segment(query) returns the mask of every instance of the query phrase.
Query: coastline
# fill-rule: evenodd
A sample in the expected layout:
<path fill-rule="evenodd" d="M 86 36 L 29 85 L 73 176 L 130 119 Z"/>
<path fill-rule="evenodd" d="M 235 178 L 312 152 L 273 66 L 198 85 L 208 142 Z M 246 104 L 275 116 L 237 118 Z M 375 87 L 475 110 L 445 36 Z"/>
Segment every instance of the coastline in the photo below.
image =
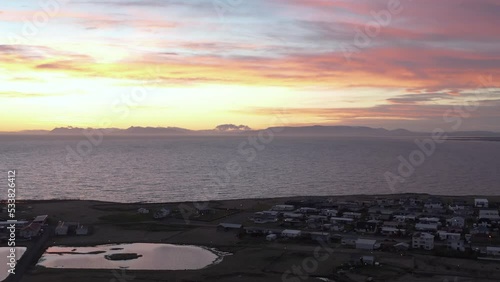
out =
<path fill-rule="evenodd" d="M 240 237 L 236 231 L 222 231 L 217 227 L 222 223 L 231 223 L 275 229 L 286 229 L 273 223 L 256 224 L 248 220 L 255 213 L 291 201 L 307 201 L 328 200 L 342 202 L 355 202 L 373 201 L 378 198 L 385 199 L 415 198 L 422 199 L 438 198 L 445 203 L 457 200 L 473 203 L 475 196 L 442 196 L 408 193 L 408 194 L 376 195 L 324 196 L 293 197 L 212 201 L 200 206 L 195 202 L 155 203 L 124 203 L 84 200 L 30 200 L 20 201 L 18 215 L 26 219 L 43 214 L 49 215 L 48 225 L 51 231 L 60 221 L 75 222 L 92 227 L 88 236 L 51 236 L 44 246 L 70 246 L 77 247 L 127 243 L 160 243 L 198 246 L 232 254 L 216 265 L 199 270 L 174 271 L 162 270 L 155 271 L 135 270 L 128 270 L 127 273 L 143 281 L 157 281 L 163 279 L 170 281 L 293 281 L 281 279 L 283 275 L 291 265 L 299 264 L 319 247 L 317 242 L 288 240 L 269 242 L 264 239 L 247 235 Z M 389 281 L 443 281 L 449 277 L 474 278 L 474 271 L 488 269 L 491 275 L 500 275 L 494 263 L 458 258 L 439 258 L 440 262 L 426 263 L 437 258 L 429 254 L 419 252 L 402 255 L 390 253 L 376 252 L 376 257 L 386 264 L 395 264 L 391 267 L 400 269 L 384 280 Z M 97 281 L 108 282 L 114 278 L 111 270 L 83 269 L 51 269 L 35 266 L 36 260 L 24 274 L 22 281 L 33 282 L 58 281 Z M 366 254 L 368 253 L 333 243 L 334 255 L 328 258 L 307 281 L 322 281 L 316 278 L 332 276 L 331 265 L 337 265 L 353 256 Z M 163 219 L 153 219 L 152 215 L 153 211 L 166 207 L 172 211 L 171 215 Z M 467 270 L 446 269 L 451 264 L 467 265 Z M 385 277 L 384 271 L 372 269 L 372 276 Z M 197 208 L 214 211 L 203 215 L 196 214 Z M 486 196 L 492 202 L 500 202 L 500 196 Z M 150 214 L 140 214 L 136 211 L 141 208 L 150 210 Z M 27 241 L 21 244 L 29 247 L 36 242 Z M 496 281 L 484 276 L 482 281 Z M 433 264 L 439 266 L 439 271 L 433 270 Z M 424 265 L 417 268 L 415 261 Z M 363 280 L 342 280 L 335 281 L 365 281 Z M 384 241 L 383 237 L 378 236 L 379 240 Z M 429 280 L 430 276 L 438 280 Z"/>

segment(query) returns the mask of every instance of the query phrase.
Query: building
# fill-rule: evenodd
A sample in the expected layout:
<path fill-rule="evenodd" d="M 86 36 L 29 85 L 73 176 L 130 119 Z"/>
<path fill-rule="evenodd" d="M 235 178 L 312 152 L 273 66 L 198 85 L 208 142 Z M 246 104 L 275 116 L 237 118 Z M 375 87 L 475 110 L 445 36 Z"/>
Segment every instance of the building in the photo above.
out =
<path fill-rule="evenodd" d="M 368 239 L 357 239 L 355 245 L 357 250 L 358 249 L 369 250 L 375 250 L 376 240 Z"/>
<path fill-rule="evenodd" d="M 434 236 L 428 233 L 420 232 L 413 234 L 412 241 L 412 248 L 417 249 L 433 250 L 434 248 Z"/>
<path fill-rule="evenodd" d="M 315 241 L 328 242 L 330 241 L 331 237 L 330 233 L 328 232 L 310 232 L 311 239 Z"/>
<path fill-rule="evenodd" d="M 298 238 L 302 236 L 302 232 L 300 230 L 296 230 L 286 229 L 281 232 L 281 237 L 290 238 Z"/>
<path fill-rule="evenodd" d="M 373 256 L 362 256 L 360 259 L 363 264 L 366 265 L 374 265 L 375 263 L 375 257 Z"/>
<path fill-rule="evenodd" d="M 266 236 L 266 240 L 269 241 L 273 241 L 277 239 L 277 235 L 275 234 L 270 234 Z"/>
<path fill-rule="evenodd" d="M 307 207 L 302 207 L 298 209 L 297 212 L 305 214 L 315 213 L 319 213 L 319 210 L 315 208 Z"/>
<path fill-rule="evenodd" d="M 393 227 L 382 227 L 381 232 L 382 235 L 387 236 L 403 235 L 406 234 L 406 229 L 402 229 Z"/>
<path fill-rule="evenodd" d="M 474 201 L 474 206 L 477 208 L 487 208 L 489 207 L 489 203 L 487 199 L 481 198 L 476 198 Z"/>
<path fill-rule="evenodd" d="M 32 223 L 27 226 L 23 227 L 20 231 L 19 235 L 24 238 L 29 239 L 30 239 L 39 235 L 41 231 L 41 224 L 37 223 Z"/>
<path fill-rule="evenodd" d="M 418 231 L 437 231 L 438 229 L 438 224 L 432 224 L 422 223 L 418 223 L 415 225 L 415 229 Z"/>
<path fill-rule="evenodd" d="M 334 217 L 338 215 L 338 211 L 334 209 L 323 209 L 321 212 L 322 215 Z"/>
<path fill-rule="evenodd" d="M 464 252 L 465 250 L 465 241 L 460 239 L 460 238 L 457 239 L 456 237 L 452 237 L 447 239 L 447 248 L 453 250 Z"/>
<path fill-rule="evenodd" d="M 346 224 L 351 223 L 355 220 L 351 218 L 337 217 L 331 217 L 330 220 L 332 224 L 338 224 L 336 223 Z"/>
<path fill-rule="evenodd" d="M 254 215 L 251 219 L 252 221 L 256 223 L 260 223 L 277 222 L 278 220 L 278 212 L 276 211 L 261 211 L 263 212 L 258 212 L 254 213 Z"/>
<path fill-rule="evenodd" d="M 463 217 L 453 217 L 449 219 L 447 219 L 447 221 L 448 225 L 453 227 L 464 228 L 465 226 L 465 218 Z"/>
<path fill-rule="evenodd" d="M 493 247 L 489 246 L 487 247 L 486 248 L 486 254 L 490 256 L 500 256 L 500 247 Z"/>
<path fill-rule="evenodd" d="M 341 245 L 348 246 L 356 246 L 356 242 L 358 239 L 357 237 L 345 236 L 341 238 Z"/>
<path fill-rule="evenodd" d="M 295 206 L 293 205 L 276 205 L 272 207 L 271 210 L 276 211 L 293 211 L 295 210 Z"/>
<path fill-rule="evenodd" d="M 362 214 L 357 212 L 344 212 L 342 216 L 345 218 L 348 218 L 357 219 L 361 218 Z"/>
<path fill-rule="evenodd" d="M 500 220 L 499 210 L 480 210 L 479 213 L 479 219 L 486 219 L 495 221 Z"/>
<path fill-rule="evenodd" d="M 61 221 L 59 221 L 59 222 L 55 229 L 55 235 L 60 236 L 64 236 L 68 234 L 68 231 L 69 227 L 65 222 Z"/>
<path fill-rule="evenodd" d="M 78 225 L 76 229 L 75 230 L 75 234 L 81 236 L 88 235 L 89 231 L 89 228 L 86 226 L 82 225 Z"/>
<path fill-rule="evenodd" d="M 378 229 L 378 226 L 377 221 L 370 221 L 364 222 L 366 221 L 361 221 L 356 223 L 356 227 L 355 228 L 356 232 L 363 233 L 376 233 Z"/>
<path fill-rule="evenodd" d="M 34 218 L 33 223 L 38 223 L 36 224 L 44 225 L 46 224 L 48 219 L 48 215 L 39 215 Z"/>
<path fill-rule="evenodd" d="M 226 223 L 220 223 L 217 227 L 218 230 L 222 230 L 226 231 L 231 230 L 241 230 L 243 226 L 241 225 L 243 224 Z"/>

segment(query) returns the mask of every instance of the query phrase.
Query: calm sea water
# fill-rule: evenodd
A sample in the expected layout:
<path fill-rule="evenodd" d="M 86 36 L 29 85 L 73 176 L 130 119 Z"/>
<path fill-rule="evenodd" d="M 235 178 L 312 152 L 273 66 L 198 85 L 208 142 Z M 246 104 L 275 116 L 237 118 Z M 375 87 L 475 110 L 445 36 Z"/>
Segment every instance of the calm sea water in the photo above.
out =
<path fill-rule="evenodd" d="M 0 136 L 0 169 L 4 178 L 0 196 L 5 200 L 7 189 L 7 169 L 17 169 L 17 198 L 22 199 L 87 199 L 126 202 L 146 201 L 151 202 L 162 202 L 312 195 L 381 194 L 393 193 L 383 175 L 387 170 L 396 173 L 400 155 L 405 157 L 418 148 L 414 143 L 414 138 L 278 137 L 268 144 L 258 143 L 259 150 L 252 151 L 245 136 L 221 137 L 118 137 L 106 136 L 99 146 L 83 147 L 85 155 L 79 160 L 73 156 L 68 158 L 68 148 L 75 150 L 84 137 L 36 136 Z M 434 154 L 428 157 L 405 182 L 394 187 L 397 193 L 415 192 L 439 194 L 466 195 L 478 194 L 500 195 L 500 142 L 474 141 L 450 141 L 438 145 Z"/>

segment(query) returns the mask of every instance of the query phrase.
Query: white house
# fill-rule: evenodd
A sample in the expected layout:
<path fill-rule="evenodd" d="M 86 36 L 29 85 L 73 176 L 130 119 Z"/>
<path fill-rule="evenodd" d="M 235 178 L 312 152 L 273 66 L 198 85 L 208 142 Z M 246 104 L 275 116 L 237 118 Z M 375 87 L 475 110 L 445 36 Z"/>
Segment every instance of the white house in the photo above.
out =
<path fill-rule="evenodd" d="M 474 206 L 477 208 L 488 208 L 489 204 L 488 200 L 483 198 L 476 198 L 474 201 Z"/>
<path fill-rule="evenodd" d="M 293 230 L 287 229 L 282 231 L 281 236 L 287 238 L 297 238 L 301 236 L 302 234 L 303 233 L 299 230 Z"/>
<path fill-rule="evenodd" d="M 419 231 L 437 231 L 438 228 L 438 224 L 430 224 L 422 223 L 418 223 L 415 225 L 415 229 Z"/>
<path fill-rule="evenodd" d="M 426 250 L 430 250 L 434 249 L 434 236 L 428 233 L 424 233 L 423 231 L 422 233 L 418 232 L 420 233 L 415 233 L 412 238 L 412 248 L 417 249 L 421 248 Z"/>
<path fill-rule="evenodd" d="M 374 250 L 375 248 L 376 240 L 368 239 L 357 239 L 356 242 L 356 249 L 370 250 Z"/>
<path fill-rule="evenodd" d="M 453 217 L 449 219 L 447 219 L 447 222 L 450 226 L 455 227 L 461 228 L 465 227 L 465 218 L 461 217 Z"/>
<path fill-rule="evenodd" d="M 480 210 L 479 213 L 479 219 L 499 220 L 500 220 L 499 210 Z"/>

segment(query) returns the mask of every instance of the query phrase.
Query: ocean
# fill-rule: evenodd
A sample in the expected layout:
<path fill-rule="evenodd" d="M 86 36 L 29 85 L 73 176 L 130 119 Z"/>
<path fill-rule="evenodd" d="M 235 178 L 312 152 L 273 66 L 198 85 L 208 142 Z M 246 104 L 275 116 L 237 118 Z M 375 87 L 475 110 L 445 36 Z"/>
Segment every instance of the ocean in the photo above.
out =
<path fill-rule="evenodd" d="M 164 202 L 193 201 L 294 196 L 411 193 L 427 193 L 443 195 L 500 195 L 500 142 L 448 140 L 435 146 L 433 152 L 424 152 L 415 144 L 415 138 L 376 137 L 306 137 L 276 136 L 262 140 L 246 136 L 180 136 L 170 137 L 106 136 L 101 140 L 90 140 L 83 136 L 14 136 L 2 135 L 0 139 L 0 170 L 3 176 L 4 188 L 0 192 L 2 199 L 7 198 L 7 170 L 17 169 L 17 199 L 83 199 L 122 202 Z M 404 159 L 413 167 L 403 167 L 404 176 L 397 171 Z M 411 165 L 410 156 L 419 161 Z"/>

